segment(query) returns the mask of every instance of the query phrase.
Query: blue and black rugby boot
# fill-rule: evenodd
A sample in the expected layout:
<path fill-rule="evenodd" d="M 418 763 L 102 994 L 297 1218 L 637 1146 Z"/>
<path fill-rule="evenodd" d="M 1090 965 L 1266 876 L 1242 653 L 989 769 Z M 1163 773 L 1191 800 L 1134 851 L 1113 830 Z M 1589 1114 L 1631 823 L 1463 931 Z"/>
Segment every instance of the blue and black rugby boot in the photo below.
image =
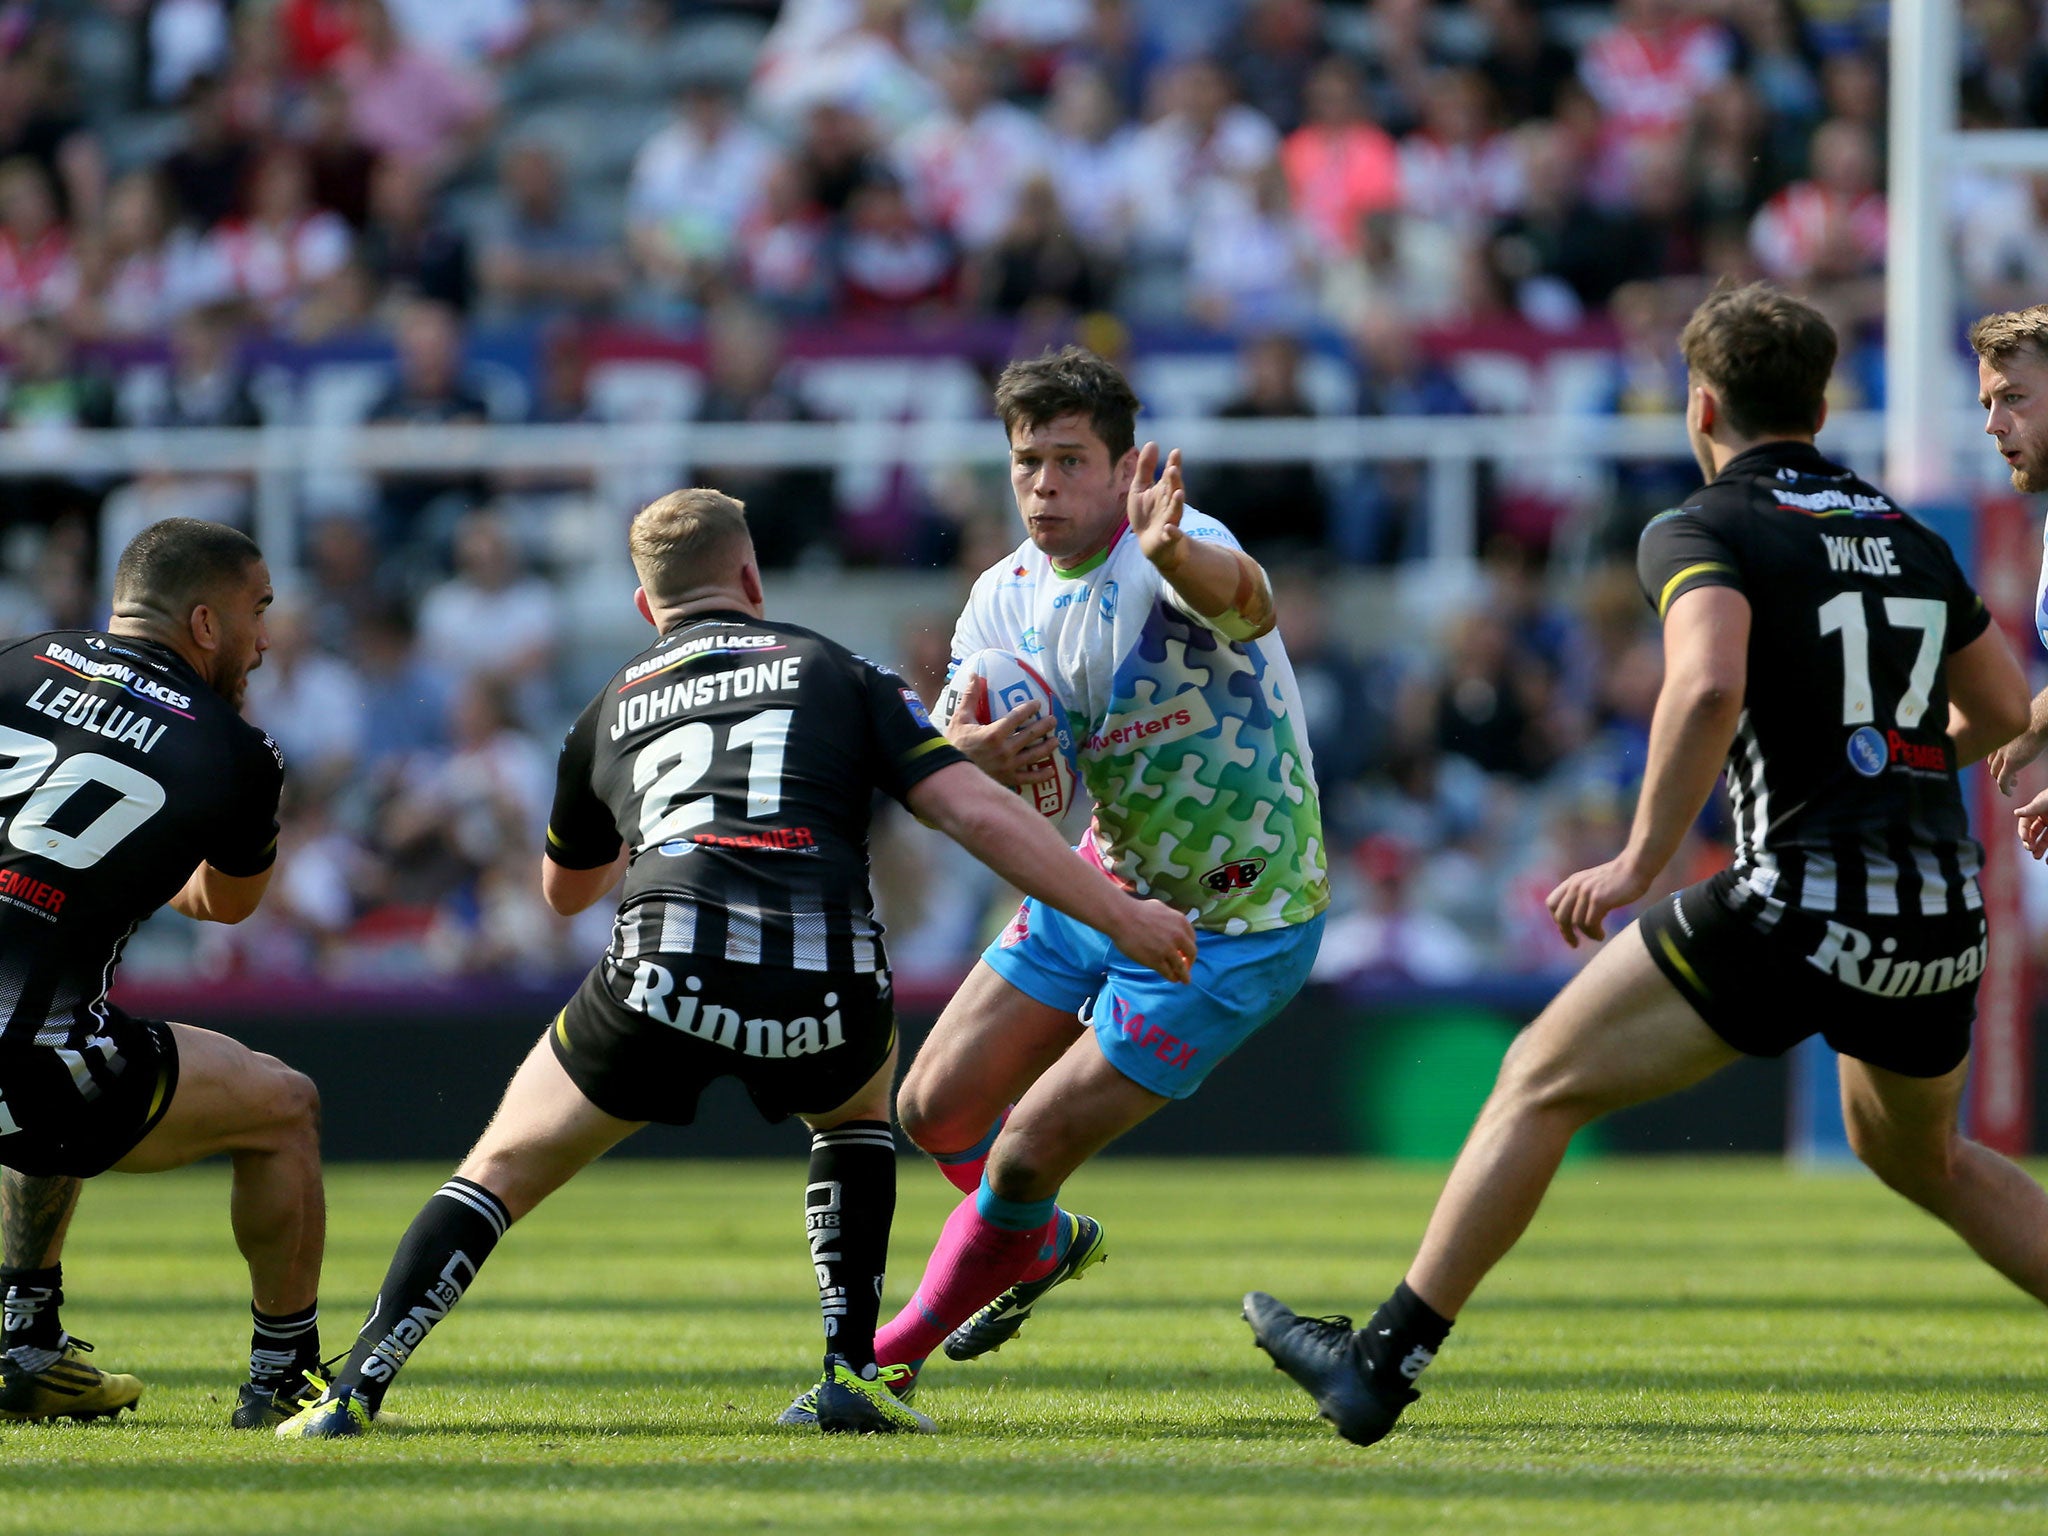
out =
<path fill-rule="evenodd" d="M 1370 1445 L 1385 1437 L 1394 1427 L 1401 1413 L 1421 1395 L 1411 1385 L 1390 1382 L 1373 1370 L 1364 1334 L 1354 1329 L 1350 1317 L 1309 1318 L 1298 1316 L 1269 1294 L 1255 1291 L 1244 1296 L 1242 1315 L 1252 1329 L 1257 1346 L 1316 1401 L 1322 1417 L 1330 1421 L 1342 1437 L 1355 1444 Z"/>

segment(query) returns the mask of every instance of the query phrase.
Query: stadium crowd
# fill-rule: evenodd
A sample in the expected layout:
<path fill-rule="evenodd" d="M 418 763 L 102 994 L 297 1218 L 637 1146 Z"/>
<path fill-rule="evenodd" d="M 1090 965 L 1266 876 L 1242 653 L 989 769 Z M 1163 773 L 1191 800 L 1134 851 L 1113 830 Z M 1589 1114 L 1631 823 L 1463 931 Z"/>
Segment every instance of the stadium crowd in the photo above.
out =
<path fill-rule="evenodd" d="M 1362 413 L 1465 414 L 1475 406 L 1426 343 L 1435 328 L 1505 323 L 1600 338 L 1613 356 L 1607 410 L 1676 410 L 1684 391 L 1672 338 L 1711 274 L 1770 277 L 1815 296 L 1852 338 L 1875 322 L 1883 247 L 1884 8 L 1858 0 L 1620 0 L 1612 5 L 1407 0 L 732 0 L 68 0 L 0 12 L 0 425 L 30 432 L 279 420 L 246 363 L 258 341 L 389 337 L 397 367 L 368 419 L 428 424 L 505 418 L 505 407 L 465 367 L 476 337 L 512 327 L 543 335 L 541 383 L 520 412 L 540 422 L 590 418 L 580 337 L 622 323 L 708 339 L 702 420 L 796 420 L 818 412 L 781 363 L 785 328 L 919 329 L 977 319 L 1014 322 L 1020 351 L 1081 326 L 1221 331 L 1243 342 L 1242 389 L 1225 416 L 1305 415 L 1304 347 L 1343 357 Z M 314 522 L 250 705 L 294 764 L 275 916 L 208 939 L 203 965 L 348 974 L 572 969 L 594 946 L 541 909 L 531 870 L 572 673 L 543 541 L 519 512 L 534 476 L 391 475 L 357 513 Z M 1429 639 L 1362 656 L 1322 590 L 1324 560 L 1399 561 L 1416 484 L 1395 465 L 1345 479 L 1303 464 L 1215 470 L 1192 489 L 1281 574 L 1281 620 L 1305 689 L 1343 892 L 1324 971 L 1436 982 L 1570 965 L 1540 906 L 1554 878 L 1615 846 L 1629 811 L 1661 663 L 1627 564 L 1600 565 L 1561 603 L 1543 576 L 1551 519 L 1489 491 L 1487 592 Z M 175 512 L 244 517 L 249 487 L 236 477 L 0 480 L 6 629 L 94 620 L 100 531 Z M 971 574 L 1004 547 L 1001 489 L 960 487 L 915 538 L 857 551 L 818 472 L 702 472 L 746 499 L 776 561 L 911 560 Z M 946 967 L 968 955 L 998 897 L 899 819 L 885 826 L 876 858 L 902 964 Z M 2048 179 L 1956 178 L 1951 187 L 1971 300 L 2004 308 L 2048 277 Z M 1964 111 L 1979 126 L 2048 126 L 2048 27 L 2028 0 L 1966 6 Z M 946 619 L 906 626 L 896 660 L 930 698 L 943 665 Z M 1614 551 L 1691 466 L 1630 471 Z M 119 360 L 156 346 L 168 359 L 151 389 L 116 388 Z"/>

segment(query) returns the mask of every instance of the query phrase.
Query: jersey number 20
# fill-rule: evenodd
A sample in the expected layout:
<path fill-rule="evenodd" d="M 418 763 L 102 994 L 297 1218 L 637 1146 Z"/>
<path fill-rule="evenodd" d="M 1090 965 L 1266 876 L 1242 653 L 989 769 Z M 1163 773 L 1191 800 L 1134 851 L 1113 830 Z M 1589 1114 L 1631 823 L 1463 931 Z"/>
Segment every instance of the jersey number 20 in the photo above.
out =
<path fill-rule="evenodd" d="M 7 839 L 15 848 L 75 870 L 92 867 L 165 805 L 166 792 L 156 780 L 127 764 L 90 752 L 74 753 L 57 764 L 57 747 L 47 739 L 0 725 L 0 758 L 13 760 L 0 774 L 0 804 L 31 790 L 35 791 L 6 824 Z M 71 798 L 90 784 L 121 796 L 75 833 L 60 831 L 51 824 Z"/>

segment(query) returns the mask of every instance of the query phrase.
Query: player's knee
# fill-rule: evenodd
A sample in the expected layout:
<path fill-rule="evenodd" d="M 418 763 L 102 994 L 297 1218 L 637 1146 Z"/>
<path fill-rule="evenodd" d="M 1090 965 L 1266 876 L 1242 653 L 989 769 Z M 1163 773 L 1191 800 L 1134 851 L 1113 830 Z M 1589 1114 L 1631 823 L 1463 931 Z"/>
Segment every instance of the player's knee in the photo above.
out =
<path fill-rule="evenodd" d="M 896 1105 L 897 1122 L 905 1135 L 927 1155 L 943 1156 L 959 1152 L 969 1147 L 986 1132 L 986 1125 L 964 1124 L 957 1109 L 950 1111 L 945 1107 L 943 1096 L 932 1093 L 914 1079 L 910 1079 L 898 1090 Z"/>
<path fill-rule="evenodd" d="M 289 1135 L 296 1139 L 309 1139 L 317 1144 L 320 1127 L 320 1098 L 317 1086 L 309 1076 L 267 1057 L 270 1067 L 270 1093 L 277 1120 Z"/>

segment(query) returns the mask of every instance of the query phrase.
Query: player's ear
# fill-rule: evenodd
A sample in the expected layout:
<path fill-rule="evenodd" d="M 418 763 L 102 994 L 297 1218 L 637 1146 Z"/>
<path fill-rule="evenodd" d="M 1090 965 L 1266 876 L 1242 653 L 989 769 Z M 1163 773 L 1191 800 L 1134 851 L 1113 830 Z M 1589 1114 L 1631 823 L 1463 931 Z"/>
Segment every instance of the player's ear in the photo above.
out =
<path fill-rule="evenodd" d="M 650 601 L 644 587 L 636 587 L 634 602 L 636 609 L 649 624 L 658 628 L 651 606 Z"/>
<path fill-rule="evenodd" d="M 1134 444 L 1118 461 L 1115 468 L 1117 491 L 1119 496 L 1127 496 L 1133 487 L 1140 460 L 1140 449 Z"/>
<path fill-rule="evenodd" d="M 1702 433 L 1711 435 L 1718 419 L 1718 402 L 1710 386 L 1703 383 L 1695 383 L 1693 388 L 1697 403 L 1699 429 Z"/>
<path fill-rule="evenodd" d="M 740 583 L 742 591 L 749 603 L 757 607 L 765 605 L 765 593 L 757 566 L 753 559 L 749 558 L 742 566 L 740 572 Z"/>
<path fill-rule="evenodd" d="M 217 615 L 210 605 L 202 603 L 194 605 L 188 617 L 188 627 L 191 638 L 201 650 L 210 652 L 218 648 L 220 641 L 220 628 Z"/>
<path fill-rule="evenodd" d="M 1817 417 L 1814 428 L 1816 437 L 1824 427 L 1828 418 L 1829 410 L 1829 402 L 1824 394 L 1820 403 Z"/>

